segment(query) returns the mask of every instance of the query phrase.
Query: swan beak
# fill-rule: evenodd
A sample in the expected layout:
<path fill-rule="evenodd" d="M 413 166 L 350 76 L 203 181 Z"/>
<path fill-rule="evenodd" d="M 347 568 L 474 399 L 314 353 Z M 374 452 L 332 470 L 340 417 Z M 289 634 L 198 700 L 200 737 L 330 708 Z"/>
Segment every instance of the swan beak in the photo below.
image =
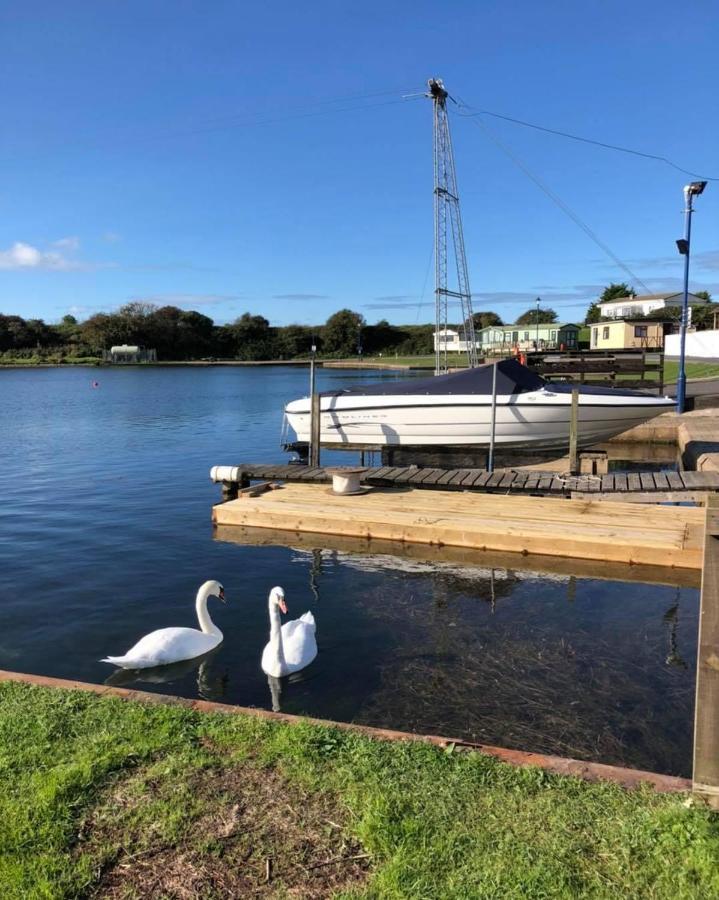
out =
<path fill-rule="evenodd" d="M 278 605 L 280 609 L 283 614 L 287 614 L 287 607 L 283 597 L 278 600 Z"/>
<path fill-rule="evenodd" d="M 218 596 L 220 600 L 224 603 L 226 603 L 224 588 L 220 588 Z"/>

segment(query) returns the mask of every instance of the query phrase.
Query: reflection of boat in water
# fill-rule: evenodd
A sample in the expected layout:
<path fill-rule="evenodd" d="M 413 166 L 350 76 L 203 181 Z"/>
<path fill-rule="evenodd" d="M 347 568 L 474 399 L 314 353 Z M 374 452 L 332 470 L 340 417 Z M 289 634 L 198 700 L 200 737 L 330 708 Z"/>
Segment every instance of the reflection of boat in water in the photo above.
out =
<path fill-rule="evenodd" d="M 432 561 L 410 558 L 389 554 L 362 555 L 355 553 L 338 550 L 307 551 L 299 548 L 292 548 L 295 554 L 292 558 L 293 562 L 306 563 L 310 555 L 320 553 L 323 559 L 331 559 L 347 567 L 366 572 L 396 572 L 408 575 L 440 575 L 457 578 L 466 581 L 484 581 L 490 578 L 496 581 L 534 580 L 568 582 L 573 576 L 569 574 L 557 574 L 509 569 L 501 567 L 489 567 L 472 564 L 462 564 L 455 562 Z"/>
<path fill-rule="evenodd" d="M 496 411 L 495 444 L 502 448 L 529 447 L 544 449 L 567 447 L 573 386 L 579 390 L 578 427 L 578 444 L 585 446 L 606 440 L 674 407 L 676 401 L 642 392 L 617 388 L 549 382 L 512 358 L 496 363 L 429 378 L 385 381 L 323 393 L 321 397 L 321 443 L 331 445 L 379 446 L 392 445 L 423 446 L 489 446 L 493 389 L 493 368 L 496 364 Z M 300 441 L 310 441 L 310 398 L 291 401 L 285 408 L 285 417 Z"/>

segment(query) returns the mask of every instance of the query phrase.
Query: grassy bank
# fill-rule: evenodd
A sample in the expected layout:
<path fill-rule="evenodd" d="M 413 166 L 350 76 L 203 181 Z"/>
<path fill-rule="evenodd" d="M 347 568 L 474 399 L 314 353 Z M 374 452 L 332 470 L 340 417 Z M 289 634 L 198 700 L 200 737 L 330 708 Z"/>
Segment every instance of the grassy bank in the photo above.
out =
<path fill-rule="evenodd" d="M 383 362 L 391 364 L 404 365 L 412 367 L 433 369 L 435 364 L 434 356 L 402 357 L 393 357 L 387 356 L 383 358 L 376 357 L 366 358 L 366 362 L 374 364 Z M 687 361 L 686 366 L 687 378 L 719 377 L 719 364 L 710 362 L 701 362 Z M 666 360 L 664 368 L 664 377 L 666 382 L 672 382 L 676 380 L 678 373 L 678 362 L 674 360 Z M 448 362 L 450 367 L 462 367 L 466 365 L 466 356 L 458 354 L 451 357 Z"/>
<path fill-rule="evenodd" d="M 696 362 L 688 361 L 685 365 L 687 378 L 719 378 L 719 364 L 708 362 Z M 664 377 L 666 382 L 675 382 L 678 376 L 678 361 L 673 360 L 665 361 L 664 370 Z"/>
<path fill-rule="evenodd" d="M 278 724 L 241 716 L 199 713 L 177 706 L 142 705 L 105 696 L 0 683 L 0 895 L 4 898 L 298 896 L 302 897 L 483 898 L 612 897 L 693 898 L 719 895 L 719 820 L 705 810 L 686 807 L 683 795 L 658 795 L 647 789 L 630 793 L 610 784 L 590 784 L 529 769 L 517 769 L 476 754 L 446 752 L 421 744 L 385 743 L 327 728 Z"/>
<path fill-rule="evenodd" d="M 0 366 L 17 367 L 36 367 L 70 365 L 91 366 L 103 364 L 101 357 L 74 357 L 70 356 L 64 357 L 40 356 L 14 357 L 10 355 L 0 356 Z"/>

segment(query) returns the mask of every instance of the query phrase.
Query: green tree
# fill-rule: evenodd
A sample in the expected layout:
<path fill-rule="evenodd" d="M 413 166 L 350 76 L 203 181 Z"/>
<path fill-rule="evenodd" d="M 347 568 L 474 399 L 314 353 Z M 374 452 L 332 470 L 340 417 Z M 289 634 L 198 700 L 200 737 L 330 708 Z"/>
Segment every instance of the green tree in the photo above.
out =
<path fill-rule="evenodd" d="M 109 314 L 100 312 L 93 315 L 82 323 L 81 329 L 83 341 L 96 353 L 104 349 L 108 349 L 114 345 L 132 342 L 133 338 L 130 320 L 115 314 Z"/>
<path fill-rule="evenodd" d="M 623 282 L 621 283 L 610 283 L 603 291 L 599 298 L 599 302 L 604 302 L 629 297 L 636 297 L 636 292 L 632 287 Z"/>
<path fill-rule="evenodd" d="M 369 355 L 375 355 L 382 353 L 393 352 L 406 336 L 400 327 L 391 325 L 385 318 L 372 325 L 367 325 L 363 327 L 362 336 L 363 351 Z"/>
<path fill-rule="evenodd" d="M 274 355 L 274 334 L 266 318 L 246 312 L 229 327 L 233 345 L 233 354 L 237 359 L 250 361 L 271 359 Z"/>
<path fill-rule="evenodd" d="M 709 303 L 691 306 L 691 325 L 698 330 L 709 330 L 714 328 L 714 318 L 719 310 L 719 303 L 707 302 Z M 710 297 L 703 297 L 703 299 L 710 299 Z M 701 292 L 705 294 L 708 292 Z"/>
<path fill-rule="evenodd" d="M 476 330 L 492 326 L 501 326 L 504 324 L 500 316 L 493 311 L 477 311 L 473 315 L 474 326 Z"/>
<path fill-rule="evenodd" d="M 598 301 L 593 301 L 589 306 L 586 313 L 584 321 L 587 325 L 599 322 L 602 316 L 601 308 Z"/>
<path fill-rule="evenodd" d="M 341 356 L 350 356 L 356 354 L 361 340 L 362 330 L 365 323 L 361 315 L 348 309 L 342 309 L 329 317 L 322 330 L 324 349 L 326 353 Z"/>
<path fill-rule="evenodd" d="M 703 290 L 693 292 L 695 296 L 705 300 L 708 302 L 711 302 L 711 295 L 709 291 Z"/>
<path fill-rule="evenodd" d="M 516 324 L 521 325 L 546 324 L 550 324 L 557 321 L 557 315 L 556 311 L 550 308 L 534 307 L 527 310 L 520 316 L 516 320 Z"/>
<path fill-rule="evenodd" d="M 314 333 L 318 330 L 307 326 L 293 324 L 277 328 L 275 342 L 277 356 L 282 359 L 290 359 L 310 355 Z"/>

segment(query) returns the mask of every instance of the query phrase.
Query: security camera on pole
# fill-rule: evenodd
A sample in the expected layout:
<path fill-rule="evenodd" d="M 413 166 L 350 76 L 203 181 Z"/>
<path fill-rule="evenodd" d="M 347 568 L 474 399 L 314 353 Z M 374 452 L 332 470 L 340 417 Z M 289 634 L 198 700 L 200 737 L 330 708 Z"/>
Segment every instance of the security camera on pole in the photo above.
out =
<path fill-rule="evenodd" d="M 686 390 L 685 356 L 686 334 L 688 323 L 688 296 L 691 229 L 691 219 L 693 211 L 693 196 L 699 196 L 706 187 L 707 181 L 697 181 L 684 186 L 685 206 L 685 231 L 684 238 L 676 241 L 679 252 L 684 256 L 684 276 L 683 297 L 680 330 L 680 344 L 679 371 L 677 381 L 677 413 L 683 413 L 685 408 Z"/>

